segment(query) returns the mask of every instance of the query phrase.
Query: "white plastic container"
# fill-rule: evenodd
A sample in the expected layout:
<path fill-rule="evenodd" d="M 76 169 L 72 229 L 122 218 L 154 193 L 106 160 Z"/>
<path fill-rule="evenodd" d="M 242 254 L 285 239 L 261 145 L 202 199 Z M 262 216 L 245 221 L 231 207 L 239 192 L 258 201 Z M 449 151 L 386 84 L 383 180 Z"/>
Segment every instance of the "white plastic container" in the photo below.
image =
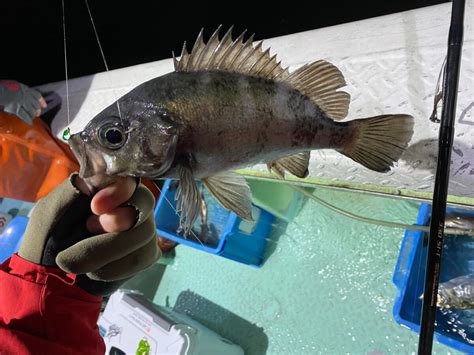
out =
<path fill-rule="evenodd" d="M 222 337 L 186 315 L 176 312 L 171 309 L 155 305 L 139 294 L 124 290 L 119 290 L 111 296 L 103 313 L 99 319 L 99 330 L 105 341 L 106 347 L 106 354 L 120 355 L 125 354 L 161 355 L 184 354 L 206 355 L 211 354 L 244 355 L 243 349 L 239 346 Z"/>

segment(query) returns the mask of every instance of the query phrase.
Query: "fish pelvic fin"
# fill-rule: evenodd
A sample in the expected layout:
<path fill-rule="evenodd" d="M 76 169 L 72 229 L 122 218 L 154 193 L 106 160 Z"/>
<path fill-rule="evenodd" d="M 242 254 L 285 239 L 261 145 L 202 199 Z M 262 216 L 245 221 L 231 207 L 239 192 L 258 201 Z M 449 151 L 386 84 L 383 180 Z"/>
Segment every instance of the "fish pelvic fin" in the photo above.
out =
<path fill-rule="evenodd" d="M 209 177 L 203 178 L 202 181 L 208 190 L 217 200 L 223 207 L 235 213 L 241 218 L 252 221 L 253 220 L 252 215 L 251 192 L 246 180 L 240 175 L 234 172 L 225 172 Z"/>
<path fill-rule="evenodd" d="M 263 50 L 262 46 L 263 40 L 254 46 L 253 35 L 244 41 L 246 30 L 242 33 L 234 40 L 232 40 L 232 26 L 219 40 L 219 33 L 222 26 L 219 26 L 206 43 L 203 41 L 203 30 L 201 30 L 190 53 L 186 50 L 186 44 L 184 44 L 179 60 L 173 54 L 174 65 L 175 71 L 182 72 L 187 72 L 209 70 L 216 70 L 246 74 L 268 79 L 286 78 L 289 74 L 288 69 L 281 66 L 280 62 L 278 62 L 275 55 L 271 56 L 269 49 Z"/>
<path fill-rule="evenodd" d="M 191 229 L 199 214 L 201 203 L 201 196 L 193 174 L 190 168 L 182 165 L 178 165 L 177 168 L 178 171 L 179 181 L 175 195 L 176 207 L 176 211 L 180 217 L 180 229 L 185 236 L 190 235 Z"/>
<path fill-rule="evenodd" d="M 311 100 L 330 118 L 336 121 L 344 119 L 347 116 L 350 102 L 350 96 L 347 92 L 335 90 L 344 87 L 346 83 L 342 73 L 336 66 L 324 60 L 320 60 L 309 64 L 307 64 L 294 71 L 285 81 L 308 97 Z"/>
<path fill-rule="evenodd" d="M 298 177 L 303 178 L 307 177 L 309 173 L 308 169 L 310 156 L 310 151 L 306 152 L 303 152 L 279 159 L 271 162 L 267 164 L 268 169 L 274 173 L 280 178 L 284 179 L 285 175 L 285 170 Z"/>
<path fill-rule="evenodd" d="M 404 114 L 396 114 L 394 115 L 384 115 L 360 119 L 349 122 L 349 126 L 352 131 L 352 139 L 339 151 L 343 154 L 371 170 L 379 172 L 387 172 L 400 157 L 406 148 L 413 134 L 413 129 L 414 121 L 412 116 Z"/>

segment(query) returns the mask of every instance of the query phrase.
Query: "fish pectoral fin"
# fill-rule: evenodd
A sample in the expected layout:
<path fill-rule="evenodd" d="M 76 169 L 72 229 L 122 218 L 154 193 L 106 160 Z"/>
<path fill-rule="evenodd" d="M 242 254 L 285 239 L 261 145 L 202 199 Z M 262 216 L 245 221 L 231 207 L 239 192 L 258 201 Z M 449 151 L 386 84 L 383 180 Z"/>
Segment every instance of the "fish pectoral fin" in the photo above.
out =
<path fill-rule="evenodd" d="M 268 169 L 276 174 L 280 178 L 284 179 L 285 175 L 285 170 L 298 177 L 303 178 L 307 177 L 309 173 L 308 169 L 310 156 L 310 151 L 306 152 L 303 152 L 279 159 L 271 162 L 267 164 Z"/>
<path fill-rule="evenodd" d="M 184 233 L 185 236 L 189 234 L 193 225 L 199 214 L 201 203 L 201 196 L 193 174 L 189 167 L 178 165 L 177 167 L 179 179 L 179 182 L 175 196 L 176 206 L 176 211 L 180 217 L 180 228 Z"/>
<path fill-rule="evenodd" d="M 253 220 L 252 215 L 251 192 L 246 180 L 240 175 L 234 172 L 225 172 L 217 175 L 201 179 L 209 191 L 223 207 L 235 213 L 240 217 L 247 220 Z"/>

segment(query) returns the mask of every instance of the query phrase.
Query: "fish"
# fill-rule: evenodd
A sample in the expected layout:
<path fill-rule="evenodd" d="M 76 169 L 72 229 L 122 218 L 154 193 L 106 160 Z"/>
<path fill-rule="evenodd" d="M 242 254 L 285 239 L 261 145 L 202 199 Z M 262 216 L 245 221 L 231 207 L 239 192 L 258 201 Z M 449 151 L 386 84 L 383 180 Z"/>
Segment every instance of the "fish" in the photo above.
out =
<path fill-rule="evenodd" d="M 472 216 L 465 215 L 454 213 L 448 213 L 445 218 L 445 228 L 451 228 L 462 229 L 466 231 L 466 235 L 470 235 L 472 236 L 473 235 L 468 233 L 474 231 L 474 217 Z"/>
<path fill-rule="evenodd" d="M 333 149 L 371 170 L 382 173 L 388 172 L 407 147 L 413 133 L 414 117 L 407 114 L 388 114 L 342 122 L 349 112 L 350 94 L 341 90 L 346 84 L 343 74 L 336 66 L 322 59 L 304 65 L 290 73 L 260 42 L 254 43 L 252 35 L 246 39 L 246 30 L 233 40 L 232 27 L 220 37 L 220 25 L 205 43 L 202 29 L 189 53 L 185 42 L 179 59 L 173 54 L 174 71 L 152 79 L 136 87 L 94 117 L 81 132 L 73 134 L 68 141 L 80 164 L 80 175 L 88 180 L 98 176 L 129 176 L 179 180 L 175 206 L 180 214 L 180 226 L 187 234 L 198 216 L 201 204 L 196 180 L 200 180 L 221 205 L 246 220 L 251 220 L 251 192 L 243 176 L 233 170 L 265 162 L 270 171 L 283 179 L 286 171 L 300 178 L 307 178 L 310 152 L 317 149 Z"/>
<path fill-rule="evenodd" d="M 460 309 L 474 309 L 474 274 L 470 274 L 454 278 L 444 283 L 440 283 L 438 291 L 437 304 L 438 307 Z"/>

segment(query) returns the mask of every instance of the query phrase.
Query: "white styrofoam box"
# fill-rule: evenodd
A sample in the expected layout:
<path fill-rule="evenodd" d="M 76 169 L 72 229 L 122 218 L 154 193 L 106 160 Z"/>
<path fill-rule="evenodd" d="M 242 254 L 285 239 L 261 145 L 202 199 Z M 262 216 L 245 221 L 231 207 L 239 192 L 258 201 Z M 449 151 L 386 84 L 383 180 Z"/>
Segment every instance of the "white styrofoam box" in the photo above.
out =
<path fill-rule="evenodd" d="M 186 315 L 176 312 L 171 309 L 153 304 L 140 294 L 124 290 L 117 290 L 109 299 L 106 307 L 98 322 L 100 332 L 105 341 L 107 354 L 137 354 L 140 349 L 142 354 L 155 355 L 172 355 L 176 354 L 203 355 L 214 354 L 241 355 L 245 354 L 241 347 L 220 336 L 216 333 Z"/>
<path fill-rule="evenodd" d="M 446 53 L 451 7 L 451 2 L 400 13 L 269 39 L 264 42 L 264 47 L 271 47 L 271 53 L 277 53 L 283 64 L 293 70 L 306 63 L 321 59 L 328 60 L 340 68 L 348 84 L 345 90 L 352 95 L 348 120 L 386 113 L 410 113 L 416 118 L 415 133 L 408 149 L 396 167 L 389 174 L 380 174 L 369 170 L 332 150 L 320 150 L 312 153 L 309 170 L 310 174 L 306 182 L 360 188 L 374 192 L 384 188 L 383 193 L 395 195 L 403 194 L 408 197 L 427 196 L 433 191 L 436 165 L 437 145 L 439 125 L 429 121 L 437 78 Z M 64 129 L 69 126 L 73 133 L 79 131 L 98 113 L 122 95 L 143 82 L 174 70 L 172 60 L 168 59 L 75 79 L 69 81 L 70 105 L 70 124 L 68 120 L 65 103 L 53 123 L 53 130 L 60 138 Z M 452 159 L 449 195 L 460 198 L 468 198 L 466 203 L 474 205 L 474 100 L 474 0 L 466 0 L 464 40 L 458 92 L 456 126 Z M 39 87 L 44 90 L 54 90 L 65 97 L 65 81 Z M 257 165 L 245 171 L 270 178 L 265 165 Z"/>

